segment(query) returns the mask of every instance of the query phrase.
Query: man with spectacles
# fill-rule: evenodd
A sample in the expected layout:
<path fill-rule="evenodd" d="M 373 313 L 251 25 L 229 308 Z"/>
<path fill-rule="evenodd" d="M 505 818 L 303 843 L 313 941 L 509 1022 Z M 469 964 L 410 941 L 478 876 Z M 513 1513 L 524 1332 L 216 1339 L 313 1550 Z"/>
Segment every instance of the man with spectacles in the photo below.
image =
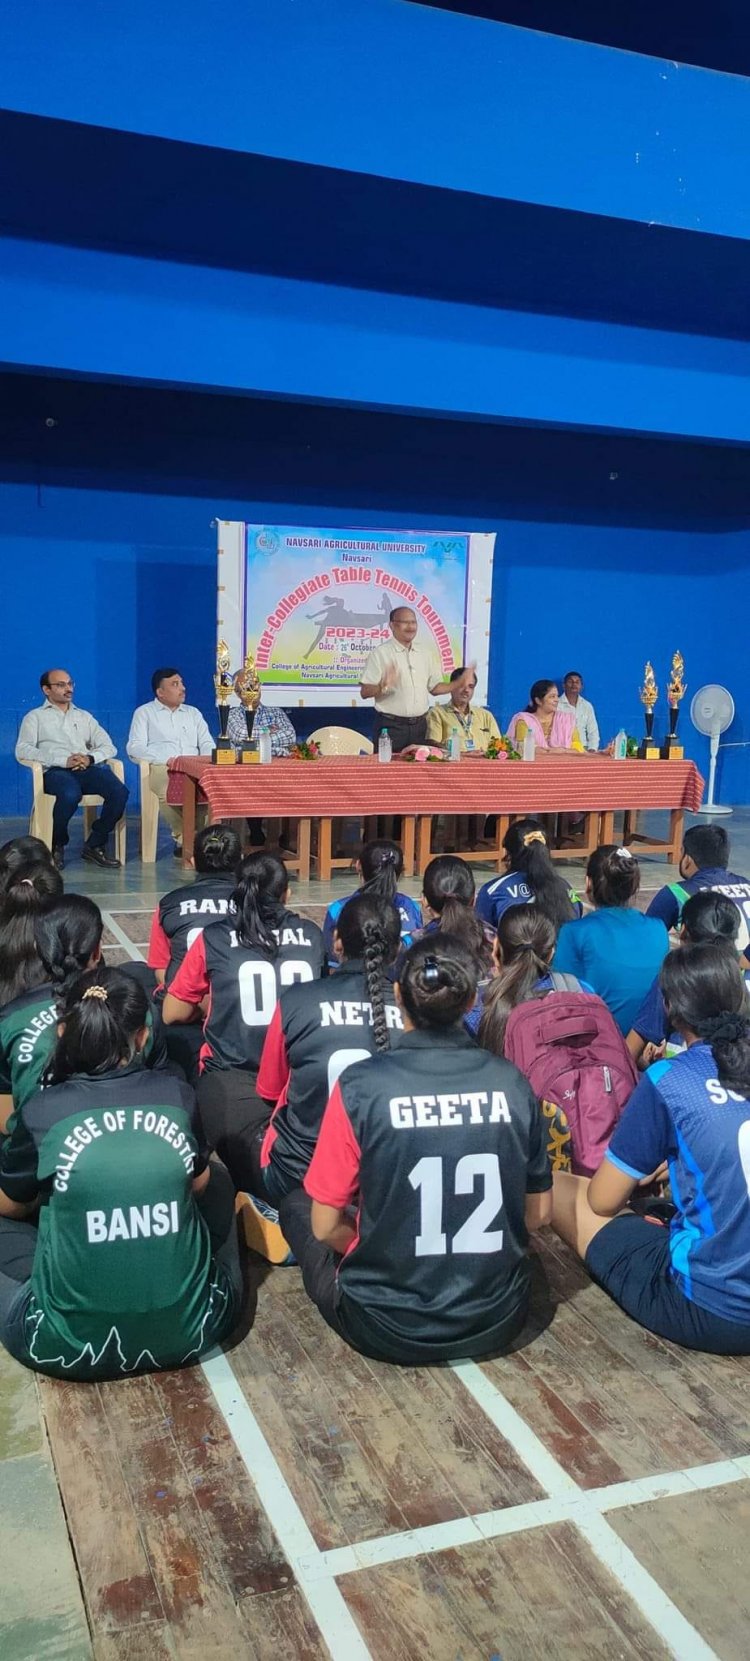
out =
<path fill-rule="evenodd" d="M 64 851 L 69 839 L 68 824 L 83 795 L 93 794 L 102 797 L 103 805 L 82 852 L 82 858 L 94 864 L 109 868 L 119 867 L 121 862 L 107 852 L 107 840 L 125 811 L 129 790 L 105 763 L 117 753 L 109 735 L 91 714 L 73 704 L 74 684 L 67 671 L 49 668 L 40 675 L 40 684 L 45 700 L 42 706 L 28 712 L 21 723 L 15 753 L 18 762 L 40 762 L 44 770 L 44 790 L 55 798 L 53 814 L 53 856 L 58 869 L 64 867 Z"/>

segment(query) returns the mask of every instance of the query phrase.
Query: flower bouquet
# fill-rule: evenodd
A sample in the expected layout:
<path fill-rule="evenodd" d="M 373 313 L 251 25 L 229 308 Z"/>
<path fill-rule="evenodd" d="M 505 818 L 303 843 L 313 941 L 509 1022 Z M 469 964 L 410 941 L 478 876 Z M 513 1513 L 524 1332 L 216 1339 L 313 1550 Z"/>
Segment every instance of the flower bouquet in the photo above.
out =
<path fill-rule="evenodd" d="M 322 752 L 319 744 L 314 740 L 300 740 L 293 747 L 290 752 L 291 759 L 302 761 L 314 761 L 321 758 Z"/>
<path fill-rule="evenodd" d="M 516 761 L 521 759 L 520 753 L 507 738 L 501 736 L 499 739 L 492 737 L 485 752 L 485 759 L 501 761 L 505 760 Z"/>
<path fill-rule="evenodd" d="M 448 758 L 444 751 L 434 746 L 425 744 L 421 745 L 411 745 L 399 752 L 397 759 L 405 760 L 411 762 L 446 762 Z"/>

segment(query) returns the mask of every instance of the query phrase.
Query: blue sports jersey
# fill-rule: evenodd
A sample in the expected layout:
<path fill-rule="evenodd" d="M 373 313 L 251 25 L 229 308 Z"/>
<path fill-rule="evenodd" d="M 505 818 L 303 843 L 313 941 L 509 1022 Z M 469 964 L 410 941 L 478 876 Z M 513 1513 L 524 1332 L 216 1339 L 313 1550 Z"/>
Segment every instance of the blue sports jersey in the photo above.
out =
<path fill-rule="evenodd" d="M 402 948 L 408 949 L 422 929 L 422 914 L 418 902 L 398 891 L 394 897 L 394 904 L 398 910 L 400 918 Z M 338 968 L 339 964 L 333 953 L 333 935 L 339 915 L 349 899 L 354 897 L 362 890 L 355 890 L 353 894 L 334 901 L 328 908 L 323 925 L 324 943 L 330 968 Z"/>
<path fill-rule="evenodd" d="M 669 1229 L 670 1272 L 686 1297 L 717 1316 L 750 1324 L 750 1101 L 720 1085 L 713 1051 L 707 1044 L 697 1043 L 671 1061 L 657 1062 L 641 1079 L 613 1133 L 606 1158 L 627 1175 L 638 1180 L 654 1171 L 664 1159 L 668 1160 L 672 1196 L 678 1212 Z"/>
<path fill-rule="evenodd" d="M 520 873 L 511 873 L 494 879 L 483 885 L 476 897 L 475 908 L 481 920 L 492 928 L 496 929 L 499 919 L 506 910 L 514 906 L 535 902 L 535 894 Z M 583 907 L 573 890 L 568 890 L 576 919 L 582 915 Z"/>
<path fill-rule="evenodd" d="M 691 877 L 684 880 L 680 877 L 675 884 L 662 887 L 649 904 L 645 915 L 661 919 L 669 930 L 678 927 L 684 902 L 674 892 L 674 887 L 679 887 L 689 895 L 708 889 L 714 890 L 733 900 L 739 910 L 745 926 L 738 940 L 738 949 L 743 951 L 748 942 L 748 926 L 750 922 L 750 881 L 724 868 L 702 868 Z"/>
<path fill-rule="evenodd" d="M 552 968 L 586 979 L 608 1006 L 623 1034 L 628 1033 L 645 994 L 669 949 L 669 940 L 663 923 L 630 908 L 612 907 L 592 911 L 580 920 L 564 924 L 559 934 Z"/>
<path fill-rule="evenodd" d="M 671 1033 L 671 1028 L 659 983 L 658 976 L 649 988 L 633 1021 L 633 1028 L 645 1042 L 649 1042 L 657 1045 L 668 1039 L 682 1046 L 682 1040 Z M 750 994 L 750 971 L 746 971 L 744 976 L 746 985 Z"/>

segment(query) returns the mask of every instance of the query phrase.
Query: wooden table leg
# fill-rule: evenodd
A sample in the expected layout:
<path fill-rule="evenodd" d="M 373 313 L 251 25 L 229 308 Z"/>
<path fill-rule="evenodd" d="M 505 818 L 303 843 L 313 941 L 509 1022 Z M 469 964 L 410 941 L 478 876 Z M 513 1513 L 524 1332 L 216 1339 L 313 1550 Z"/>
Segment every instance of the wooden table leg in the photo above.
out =
<path fill-rule="evenodd" d="M 670 811 L 670 819 L 669 838 L 666 852 L 671 863 L 678 865 L 681 853 L 684 835 L 684 810 L 680 808 Z"/>
<path fill-rule="evenodd" d="M 431 860 L 432 816 L 423 815 L 418 817 L 417 826 L 417 875 L 423 875 L 427 865 Z"/>
<path fill-rule="evenodd" d="M 184 780 L 182 818 L 182 860 L 183 866 L 189 866 L 193 858 L 195 835 L 197 794 L 198 782 L 194 777 L 187 773 L 182 776 Z"/>
<path fill-rule="evenodd" d="M 332 827 L 330 818 L 321 818 L 318 822 L 318 877 L 321 882 L 330 882 L 332 873 L 331 861 L 332 853 Z"/>
<path fill-rule="evenodd" d="M 402 818 L 402 846 L 404 861 L 404 873 L 409 876 L 414 874 L 415 851 L 416 819 L 412 816 Z"/>
<path fill-rule="evenodd" d="M 596 850 L 599 830 L 599 814 L 594 812 L 585 813 L 584 844 L 580 851 L 588 857 Z"/>
<path fill-rule="evenodd" d="M 297 835 L 298 881 L 309 881 L 310 875 L 311 851 L 311 822 L 309 818 L 298 820 Z"/>
<path fill-rule="evenodd" d="M 599 815 L 598 846 L 614 843 L 614 810 L 607 810 Z"/>
<path fill-rule="evenodd" d="M 497 814 L 496 819 L 496 827 L 492 847 L 492 862 L 499 874 L 505 869 L 505 862 L 506 856 L 503 841 L 511 823 L 508 815 Z"/>

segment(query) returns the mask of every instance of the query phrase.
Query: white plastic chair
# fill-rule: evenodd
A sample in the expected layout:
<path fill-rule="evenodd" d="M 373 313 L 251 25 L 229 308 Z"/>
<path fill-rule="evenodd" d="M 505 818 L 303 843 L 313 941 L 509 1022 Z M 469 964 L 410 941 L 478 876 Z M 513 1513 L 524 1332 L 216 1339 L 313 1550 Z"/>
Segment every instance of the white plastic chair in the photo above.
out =
<path fill-rule="evenodd" d="M 30 767 L 32 772 L 33 790 L 32 808 L 29 825 L 29 834 L 36 836 L 52 849 L 54 797 L 44 791 L 44 771 L 40 762 L 22 762 L 21 765 Z M 96 794 L 84 794 L 80 800 L 84 811 L 84 834 L 87 839 L 90 834 L 95 808 L 102 805 L 102 797 Z M 116 856 L 124 866 L 126 859 L 127 833 L 124 814 L 115 828 Z M 118 759 L 111 759 L 107 763 L 117 778 L 124 782 L 124 764 Z"/>
<path fill-rule="evenodd" d="M 140 837 L 142 863 L 156 863 L 159 820 L 159 800 L 150 787 L 150 762 L 141 760 L 138 764 L 140 781 Z"/>
<path fill-rule="evenodd" d="M 309 735 L 309 738 L 319 744 L 323 754 L 331 756 L 362 755 L 372 755 L 374 748 L 372 741 L 348 727 L 329 726 L 318 729 Z"/>

